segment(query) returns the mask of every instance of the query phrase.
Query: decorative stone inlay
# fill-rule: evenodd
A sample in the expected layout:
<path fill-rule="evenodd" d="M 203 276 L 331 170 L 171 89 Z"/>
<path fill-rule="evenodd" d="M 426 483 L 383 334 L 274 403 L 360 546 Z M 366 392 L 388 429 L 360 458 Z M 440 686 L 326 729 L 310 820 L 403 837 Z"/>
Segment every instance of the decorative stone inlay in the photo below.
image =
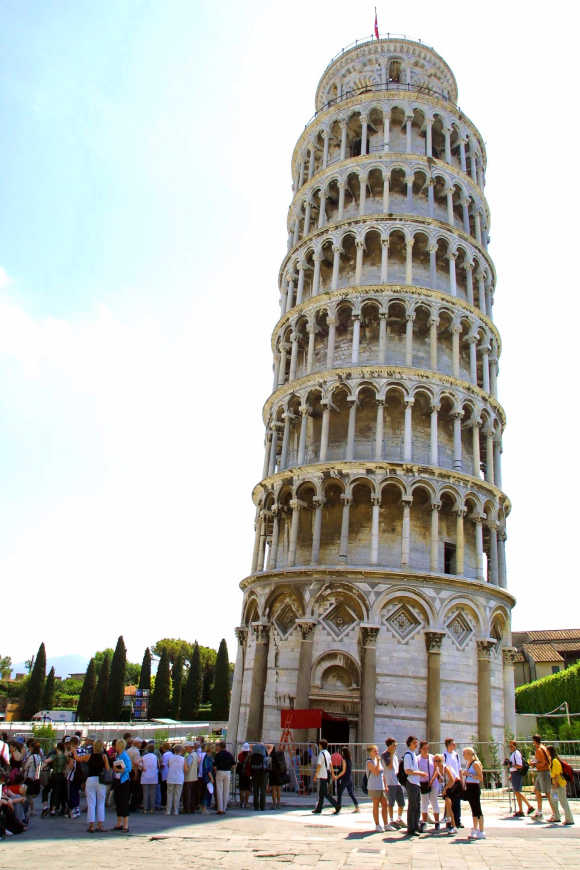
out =
<path fill-rule="evenodd" d="M 285 603 L 275 617 L 274 622 L 278 631 L 282 637 L 286 637 L 295 625 L 296 619 L 296 613 L 289 603 Z"/>
<path fill-rule="evenodd" d="M 347 632 L 357 620 L 356 616 L 344 602 L 338 602 L 327 612 L 322 621 L 335 637 L 339 638 Z"/>
<path fill-rule="evenodd" d="M 415 615 L 406 604 L 402 604 L 394 612 L 387 616 L 384 621 L 401 640 L 406 640 L 418 629 L 421 624 L 420 620 Z"/>
<path fill-rule="evenodd" d="M 452 639 L 460 649 L 464 648 L 473 633 L 473 630 L 467 619 L 462 611 L 457 611 L 447 625 L 448 630 Z"/>

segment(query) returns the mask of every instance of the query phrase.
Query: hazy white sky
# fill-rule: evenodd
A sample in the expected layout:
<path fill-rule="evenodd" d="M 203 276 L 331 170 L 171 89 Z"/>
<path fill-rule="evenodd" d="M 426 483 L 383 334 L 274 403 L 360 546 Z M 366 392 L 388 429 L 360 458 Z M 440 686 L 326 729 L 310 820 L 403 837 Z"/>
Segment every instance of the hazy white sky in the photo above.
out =
<path fill-rule="evenodd" d="M 270 333 L 278 314 L 276 275 L 285 250 L 291 150 L 312 111 L 316 84 L 329 59 L 348 42 L 372 33 L 374 7 L 344 2 L 243 3 L 176 0 L 76 0 L 6 0 L 2 8 L 0 83 L 1 160 L 0 253 L 0 575 L 9 603 L 0 638 L 0 652 L 21 660 L 46 641 L 48 654 L 91 653 L 125 635 L 131 659 L 140 660 L 144 646 L 162 636 L 179 636 L 213 646 L 225 635 L 232 656 L 241 603 L 238 583 L 248 572 L 253 542 L 251 488 L 259 478 L 263 459 L 261 407 L 271 387 Z M 492 214 L 490 250 L 498 272 L 495 317 L 505 343 L 500 365 L 500 396 L 508 415 L 503 462 L 504 487 L 514 503 L 508 527 L 509 589 L 518 597 L 514 628 L 562 627 L 580 624 L 576 556 L 577 415 L 573 383 L 577 367 L 578 279 L 572 266 L 579 194 L 574 152 L 578 141 L 576 32 L 570 4 L 497 3 L 478 5 L 419 1 L 378 7 L 380 31 L 403 32 L 436 47 L 457 74 L 460 106 L 481 130 L 488 148 L 487 194 Z"/>

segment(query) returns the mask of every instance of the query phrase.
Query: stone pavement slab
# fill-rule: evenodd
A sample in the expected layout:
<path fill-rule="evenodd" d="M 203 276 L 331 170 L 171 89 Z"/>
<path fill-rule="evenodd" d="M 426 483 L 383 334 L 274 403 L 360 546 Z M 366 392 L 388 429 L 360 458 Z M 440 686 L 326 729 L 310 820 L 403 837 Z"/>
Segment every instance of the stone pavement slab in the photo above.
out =
<path fill-rule="evenodd" d="M 464 828 L 456 838 L 434 833 L 432 827 L 420 838 L 408 841 L 403 832 L 376 834 L 368 805 L 357 815 L 347 810 L 335 817 L 330 809 L 317 817 L 303 807 L 258 813 L 232 808 L 224 818 L 213 815 L 172 817 L 135 815 L 131 817 L 131 834 L 127 836 L 119 833 L 86 834 L 86 818 L 75 820 L 34 818 L 28 832 L 0 843 L 0 870 L 15 870 L 16 866 L 32 870 L 168 870 L 193 866 L 198 870 L 229 868 L 253 870 L 260 867 L 274 870 L 291 866 L 313 868 L 399 868 L 407 870 L 542 870 L 548 868 L 580 870 L 580 826 L 566 827 L 510 819 L 508 805 L 484 804 L 488 839 L 471 843 Z M 112 828 L 115 819 L 108 814 L 107 825 Z"/>

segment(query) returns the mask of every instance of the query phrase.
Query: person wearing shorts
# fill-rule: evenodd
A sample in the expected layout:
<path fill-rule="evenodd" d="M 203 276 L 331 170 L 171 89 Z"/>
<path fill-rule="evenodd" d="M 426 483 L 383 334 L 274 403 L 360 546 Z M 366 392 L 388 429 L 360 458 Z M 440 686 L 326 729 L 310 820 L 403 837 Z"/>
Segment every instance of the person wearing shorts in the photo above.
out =
<path fill-rule="evenodd" d="M 556 813 L 552 797 L 552 786 L 550 770 L 551 768 L 551 760 L 546 747 L 543 743 L 540 735 L 537 734 L 532 737 L 535 751 L 535 758 L 531 762 L 531 766 L 535 769 L 536 773 L 534 788 L 537 799 L 537 809 L 532 818 L 538 820 L 543 820 L 542 806 L 543 796 L 546 796 L 549 802 L 553 817 Z"/>
<path fill-rule="evenodd" d="M 388 812 L 386 796 L 388 789 L 384 780 L 384 771 L 381 759 L 376 745 L 370 745 L 366 747 L 368 755 L 366 765 L 367 784 L 368 794 L 372 801 L 373 818 L 375 823 L 375 831 L 380 832 L 396 829 L 388 824 Z M 382 814 L 383 827 L 379 821 L 379 806 Z"/>
<path fill-rule="evenodd" d="M 386 740 L 386 750 L 381 756 L 384 768 L 385 781 L 388 788 L 388 792 L 387 796 L 389 819 L 390 824 L 397 828 L 403 828 L 405 824 L 402 817 L 405 804 L 405 801 L 403 789 L 398 780 L 399 760 L 396 754 L 397 742 L 393 737 Z M 398 809 L 398 817 L 396 821 L 394 818 L 394 808 L 396 802 Z"/>
<path fill-rule="evenodd" d="M 509 770 L 511 783 L 517 803 L 518 808 L 513 817 L 524 817 L 523 806 L 524 802 L 527 806 L 527 811 L 528 815 L 534 812 L 534 808 L 524 795 L 522 789 L 522 783 L 523 779 L 521 771 L 523 764 L 522 756 L 515 740 L 511 740 L 510 745 Z"/>

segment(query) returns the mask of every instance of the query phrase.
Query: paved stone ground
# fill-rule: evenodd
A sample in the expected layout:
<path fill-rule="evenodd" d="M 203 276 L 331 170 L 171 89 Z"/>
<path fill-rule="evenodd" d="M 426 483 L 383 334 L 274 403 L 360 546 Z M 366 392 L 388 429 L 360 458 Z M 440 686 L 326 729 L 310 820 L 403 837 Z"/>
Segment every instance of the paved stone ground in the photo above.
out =
<path fill-rule="evenodd" d="M 309 868 L 401 868 L 417 870 L 524 870 L 553 868 L 580 869 L 580 825 L 569 827 L 509 819 L 509 805 L 487 802 L 484 806 L 488 840 L 468 842 L 466 828 L 453 838 L 429 830 L 420 838 L 409 840 L 401 833 L 375 834 L 369 804 L 363 804 L 361 813 L 355 816 L 348 807 L 336 818 L 330 809 L 316 817 L 304 806 L 260 813 L 232 808 L 224 818 L 215 815 L 171 818 L 160 815 L 149 817 L 139 814 L 131 817 L 131 834 L 127 836 L 112 832 L 100 835 L 86 834 L 86 820 L 42 819 L 35 817 L 28 832 L 0 843 L 0 870 L 13 870 L 18 867 L 32 870 L 150 870 L 194 867 L 199 870 L 273 868 L 284 868 L 293 865 Z M 114 825 L 114 816 L 107 814 L 107 827 Z M 575 810 L 580 817 L 580 802 L 576 802 Z"/>

